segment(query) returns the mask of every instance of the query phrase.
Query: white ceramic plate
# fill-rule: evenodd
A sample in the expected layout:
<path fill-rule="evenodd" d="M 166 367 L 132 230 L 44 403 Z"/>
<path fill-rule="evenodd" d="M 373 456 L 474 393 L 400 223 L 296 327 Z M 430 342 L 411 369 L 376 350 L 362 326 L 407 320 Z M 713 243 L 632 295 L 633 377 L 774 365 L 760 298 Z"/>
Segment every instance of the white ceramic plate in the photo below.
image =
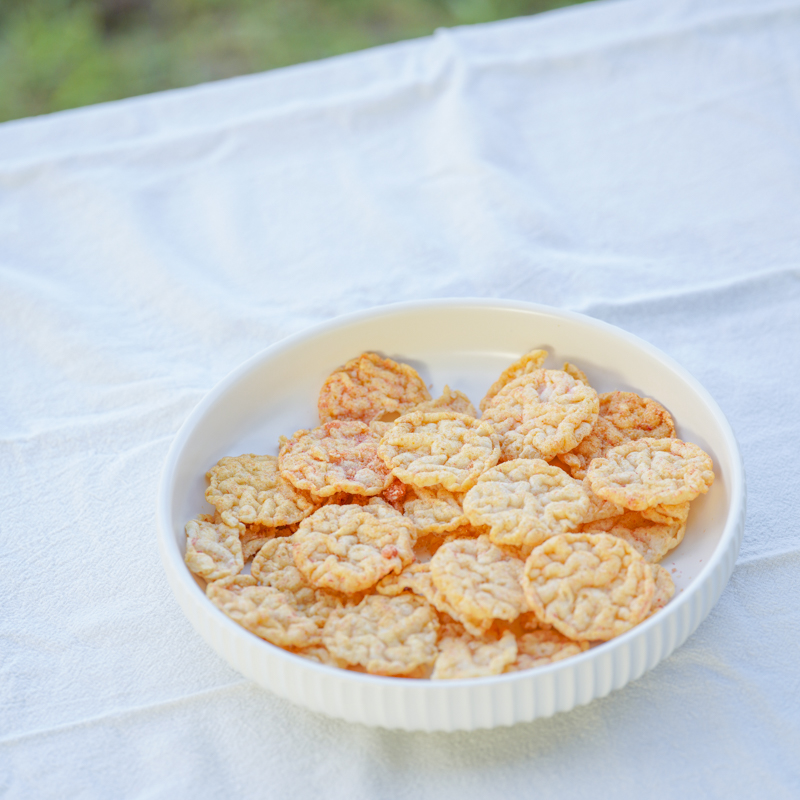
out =
<path fill-rule="evenodd" d="M 455 299 L 392 305 L 342 317 L 274 344 L 233 371 L 196 407 L 175 438 L 162 473 L 158 510 L 160 552 L 170 584 L 187 617 L 208 643 L 238 671 L 270 690 L 310 709 L 351 721 L 410 730 L 461 730 L 508 725 L 568 710 L 621 687 L 642 675 L 684 642 L 711 610 L 732 572 L 744 530 L 745 484 L 741 457 L 733 433 L 716 403 L 698 382 L 669 357 L 633 335 L 592 318 L 547 307 L 509 301 Z M 223 456 L 247 453 L 277 454 L 278 437 L 317 425 L 316 401 L 321 384 L 333 369 L 367 349 L 414 365 L 436 397 L 446 384 L 467 394 L 476 406 L 501 371 L 531 348 L 544 348 L 552 353 L 545 366 L 559 368 L 568 360 L 581 368 L 597 391 L 626 390 L 656 398 L 672 412 L 680 438 L 697 443 L 713 456 L 717 478 L 709 493 L 694 501 L 684 542 L 661 563 L 672 572 L 677 594 L 665 609 L 624 635 L 572 658 L 534 670 L 480 679 L 435 682 L 373 676 L 326 667 L 288 653 L 250 634 L 213 607 L 183 561 L 186 521 L 211 509 L 204 500 L 205 472 Z"/>

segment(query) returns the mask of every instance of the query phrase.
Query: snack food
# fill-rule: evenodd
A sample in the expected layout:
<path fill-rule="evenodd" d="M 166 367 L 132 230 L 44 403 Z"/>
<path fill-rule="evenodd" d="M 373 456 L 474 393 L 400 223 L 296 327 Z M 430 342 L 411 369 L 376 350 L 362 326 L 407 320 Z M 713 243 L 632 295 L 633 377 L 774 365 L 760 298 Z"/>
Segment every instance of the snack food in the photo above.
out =
<path fill-rule="evenodd" d="M 714 478 L 709 457 L 694 445 L 676 440 L 671 416 L 656 401 L 626 392 L 597 393 L 580 367 L 567 363 L 562 370 L 542 368 L 547 354 L 540 350 L 522 357 L 495 382 L 482 403 L 483 416 L 479 418 L 466 395 L 448 388 L 434 401 L 414 369 L 367 352 L 333 373 L 319 394 L 322 424 L 281 440 L 280 457 L 251 455 L 227 457 L 209 470 L 208 498 L 217 512 L 187 522 L 187 566 L 206 582 L 209 600 L 251 632 L 296 654 L 328 666 L 406 678 L 468 678 L 541 667 L 625 632 L 663 607 L 675 591 L 670 575 L 656 564 L 685 535 L 690 496 L 707 490 Z"/>

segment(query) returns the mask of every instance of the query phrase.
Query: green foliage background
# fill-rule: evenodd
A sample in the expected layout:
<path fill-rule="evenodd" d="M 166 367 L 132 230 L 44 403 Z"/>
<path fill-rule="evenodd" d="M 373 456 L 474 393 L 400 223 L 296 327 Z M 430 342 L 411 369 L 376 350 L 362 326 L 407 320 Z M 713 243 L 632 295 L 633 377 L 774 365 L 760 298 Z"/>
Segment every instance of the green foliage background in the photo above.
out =
<path fill-rule="evenodd" d="M 23 117 L 284 66 L 428 34 L 440 27 L 483 22 L 541 12 L 583 0 L 0 0 L 0 121 Z"/>

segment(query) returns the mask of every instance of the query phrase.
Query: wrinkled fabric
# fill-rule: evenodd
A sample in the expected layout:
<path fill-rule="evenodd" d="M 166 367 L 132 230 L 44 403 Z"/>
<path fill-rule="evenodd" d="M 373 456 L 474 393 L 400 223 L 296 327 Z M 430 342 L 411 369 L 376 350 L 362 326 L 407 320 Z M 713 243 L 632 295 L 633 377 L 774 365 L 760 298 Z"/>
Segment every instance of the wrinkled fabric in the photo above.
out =
<path fill-rule="evenodd" d="M 795 0 L 708 2 L 618 0 L 482 26 L 439 31 L 431 37 L 268 73 L 0 125 L 0 587 L 0 794 L 3 798 L 237 796 L 360 798 L 606 797 L 800 797 L 800 531 L 797 524 L 800 350 L 800 3 Z M 749 486 L 745 537 L 733 576 L 708 618 L 678 651 L 634 683 L 583 708 L 509 729 L 453 734 L 415 734 L 372 729 L 314 715 L 255 686 L 226 665 L 193 630 L 172 596 L 156 551 L 155 502 L 159 474 L 172 438 L 196 403 L 235 365 L 282 338 L 344 313 L 391 302 L 440 297 L 495 297 L 543 303 L 588 314 L 635 333 L 676 359 L 705 386 L 727 415 L 742 449 Z"/>

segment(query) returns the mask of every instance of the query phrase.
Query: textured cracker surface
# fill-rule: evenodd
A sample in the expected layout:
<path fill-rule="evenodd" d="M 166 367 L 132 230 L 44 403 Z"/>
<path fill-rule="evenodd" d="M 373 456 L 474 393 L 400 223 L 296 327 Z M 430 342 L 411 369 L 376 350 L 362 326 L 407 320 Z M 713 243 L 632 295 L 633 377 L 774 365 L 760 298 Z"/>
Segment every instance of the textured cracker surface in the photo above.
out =
<path fill-rule="evenodd" d="M 279 473 L 277 457 L 266 455 L 245 454 L 237 457 L 225 457 L 206 474 L 210 484 L 205 493 L 207 501 L 214 505 L 225 523 L 232 526 L 238 523 L 271 527 L 291 525 L 300 521 L 314 510 L 315 506 L 308 494 L 297 489 Z"/>
<path fill-rule="evenodd" d="M 539 667 L 579 654 L 589 648 L 589 642 L 577 642 L 572 640 L 555 630 L 549 629 L 537 629 L 523 634 L 517 637 L 517 658 L 506 668 L 507 672 L 517 671 Z"/>
<path fill-rule="evenodd" d="M 387 675 L 407 675 L 423 665 L 432 664 L 436 657 L 439 622 L 436 612 L 427 601 L 414 595 L 403 594 L 393 597 L 378 595 L 368 595 L 357 605 L 337 610 L 331 614 L 324 628 L 323 641 L 332 656 L 352 665 L 360 665 L 372 674 Z"/>
<path fill-rule="evenodd" d="M 574 530 L 584 521 L 591 507 L 590 498 L 582 482 L 575 480 L 562 470 L 539 459 L 514 459 L 500 464 L 482 474 L 474 487 L 464 497 L 464 509 L 472 525 L 490 526 L 490 538 L 496 544 L 520 547 L 525 554 L 549 536 Z"/>
<path fill-rule="evenodd" d="M 367 352 L 349 362 L 328 377 L 321 388 L 318 404 L 320 422 L 324 423 L 337 419 L 369 422 L 387 413 L 411 411 L 417 404 L 431 399 L 426 386 L 416 371 L 410 366 Z"/>
<path fill-rule="evenodd" d="M 239 576 L 235 578 L 210 583 L 205 590 L 209 599 L 228 616 L 259 637 L 281 647 L 300 648 L 321 644 L 323 627 L 330 613 L 341 606 L 341 601 L 331 594 L 313 589 L 302 589 L 296 592 L 283 592 L 271 586 L 259 585 L 253 576 Z"/>
<path fill-rule="evenodd" d="M 434 664 L 431 679 L 459 679 L 483 677 L 500 674 L 515 661 L 517 654 L 517 640 L 513 633 L 507 630 L 500 633 L 491 631 L 480 637 L 475 637 L 463 629 L 457 632 L 457 626 L 448 625 L 445 634 L 441 636 L 439 643 L 439 654 Z"/>
<path fill-rule="evenodd" d="M 214 523 L 204 516 L 204 518 L 192 520 L 185 525 L 186 541 L 185 563 L 192 572 L 207 581 L 214 581 L 237 575 L 244 568 L 244 558 L 239 536 L 245 526 L 239 525 L 231 527 L 222 522 Z"/>
<path fill-rule="evenodd" d="M 542 367 L 548 355 L 548 351 L 537 349 L 527 353 L 502 372 L 500 376 L 491 386 L 482 400 L 479 405 L 480 410 L 484 411 L 494 396 L 509 383 L 522 375 Z"/>
<path fill-rule="evenodd" d="M 567 637 L 577 640 L 607 640 L 622 634 L 644 619 L 650 611 L 655 587 L 651 567 L 634 548 L 622 539 L 603 533 L 597 534 L 565 534 L 552 537 L 533 550 L 525 563 L 522 583 L 529 605 L 541 620 L 552 625 Z"/>
<path fill-rule="evenodd" d="M 524 563 L 491 543 L 487 535 L 476 538 L 454 540 L 441 546 L 433 556 L 430 562 L 431 574 L 434 584 L 442 593 L 445 599 L 462 615 L 472 619 L 499 619 L 511 621 L 527 610 L 527 604 L 520 583 Z"/>
<path fill-rule="evenodd" d="M 630 544 L 651 564 L 661 561 L 667 553 L 676 548 L 685 536 L 689 503 L 680 505 L 687 512 L 681 518 L 677 517 L 664 522 L 659 522 L 648 519 L 643 515 L 647 512 L 626 511 L 621 515 L 588 523 L 582 527 L 583 532 L 595 533 L 604 532 L 623 539 Z"/>
<path fill-rule="evenodd" d="M 674 505 L 690 501 L 702 493 L 707 492 L 714 480 L 713 464 L 710 457 L 697 445 L 673 438 L 642 438 L 613 448 L 602 458 L 595 459 L 588 469 L 587 478 L 594 492 L 604 498 L 630 509 L 639 511 L 661 504 Z"/>
<path fill-rule="evenodd" d="M 379 437 L 366 423 L 355 421 L 333 421 L 310 430 L 300 430 L 282 444 L 279 453 L 280 473 L 297 488 L 308 491 L 321 498 L 327 497 L 340 492 L 370 496 L 379 494 L 387 488 L 392 480 L 390 472 L 378 455 Z"/>
<path fill-rule="evenodd" d="M 474 417 L 478 418 L 478 413 L 474 406 L 466 395 L 457 390 L 451 390 L 449 386 L 445 385 L 442 395 L 435 399 L 423 402 L 416 406 L 415 411 L 428 411 L 447 410 L 468 415 Z"/>
<path fill-rule="evenodd" d="M 452 492 L 463 492 L 473 486 L 481 472 L 497 463 L 500 457 L 499 440 L 491 426 L 470 416 L 448 411 L 434 412 L 414 412 L 400 417 L 383 437 L 378 452 L 393 474 L 403 482 L 420 487 L 440 486 Z"/>
<path fill-rule="evenodd" d="M 506 385 L 486 406 L 482 418 L 490 423 L 500 435 L 504 461 L 519 458 L 538 458 L 549 460 L 576 447 L 590 432 L 597 419 L 600 401 L 595 390 L 561 370 L 538 369 L 523 375 Z"/>
<path fill-rule="evenodd" d="M 413 525 L 384 502 L 365 506 L 353 505 L 343 506 L 327 505 L 317 511 L 303 522 L 293 537 L 293 557 L 298 570 L 309 583 L 318 587 L 350 594 L 368 589 L 390 572 L 398 573 L 414 559 L 413 547 L 416 535 Z"/>
<path fill-rule="evenodd" d="M 293 540 L 291 536 L 271 540 L 265 543 L 254 558 L 251 567 L 251 576 L 257 580 L 260 585 L 271 586 L 281 591 L 295 592 L 310 586 L 295 564 L 293 552 Z"/>
<path fill-rule="evenodd" d="M 404 502 L 403 513 L 415 526 L 421 535 L 428 533 L 444 533 L 452 531 L 467 523 L 467 517 L 462 507 L 464 494 L 456 494 L 441 487 L 426 488 L 416 487 L 409 490 Z"/>

